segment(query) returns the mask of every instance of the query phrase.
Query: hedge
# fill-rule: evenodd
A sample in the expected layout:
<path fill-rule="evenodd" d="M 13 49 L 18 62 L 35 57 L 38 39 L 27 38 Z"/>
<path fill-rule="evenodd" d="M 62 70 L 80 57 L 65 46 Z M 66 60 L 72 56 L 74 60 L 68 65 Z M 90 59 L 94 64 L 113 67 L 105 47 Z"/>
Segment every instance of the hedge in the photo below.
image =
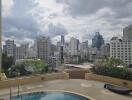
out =
<path fill-rule="evenodd" d="M 99 67 L 95 66 L 92 68 L 91 69 L 93 73 L 102 75 L 107 76 L 113 77 L 117 78 L 124 79 L 132 81 L 132 71 L 125 67 L 110 67 L 106 66 L 108 67 L 104 66 L 97 66 Z"/>

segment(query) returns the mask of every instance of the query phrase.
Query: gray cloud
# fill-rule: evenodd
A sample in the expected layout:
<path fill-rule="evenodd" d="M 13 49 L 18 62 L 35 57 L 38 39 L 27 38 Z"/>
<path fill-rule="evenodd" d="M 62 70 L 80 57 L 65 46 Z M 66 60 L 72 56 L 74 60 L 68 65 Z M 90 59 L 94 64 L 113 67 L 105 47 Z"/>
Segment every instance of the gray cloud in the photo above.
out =
<path fill-rule="evenodd" d="M 57 17 L 58 15 L 55 13 L 53 13 L 48 16 L 50 19 L 53 19 Z"/>
<path fill-rule="evenodd" d="M 32 0 L 14 0 L 13 3 L 14 3 L 12 9 L 11 7 L 11 12 L 9 16 L 7 16 L 3 17 L 3 34 L 4 36 L 10 38 L 8 37 L 13 37 L 11 36 L 18 38 L 16 39 L 21 39 L 25 37 L 29 38 L 33 38 L 36 34 L 36 33 L 40 31 L 39 27 L 36 21 L 33 17 L 31 13 L 30 14 L 30 10 L 31 10 L 35 7 L 36 3 L 32 2 L 30 1 Z"/>
<path fill-rule="evenodd" d="M 51 24 L 49 24 L 44 21 L 42 21 L 44 17 L 39 15 L 41 15 L 41 10 L 38 10 L 38 8 L 36 12 L 36 8 L 38 7 L 38 3 L 35 2 L 35 0 L 13 0 L 13 5 L 11 9 L 11 12 L 9 16 L 4 16 L 3 19 L 3 36 L 6 38 L 14 38 L 22 42 L 23 42 L 24 38 L 34 39 L 38 34 L 44 34 L 52 37 L 58 35 L 67 33 L 67 31 L 63 25 L 61 24 L 59 24 L 55 25 L 50 22 L 49 23 Z M 50 14 L 49 18 L 53 19 L 53 18 L 57 16 L 57 14 L 53 13 L 54 14 Z M 42 30 L 46 25 L 48 25 L 48 29 Z M 42 23 L 43 25 L 43 26 L 41 25 Z"/>
<path fill-rule="evenodd" d="M 111 38 L 112 35 L 113 37 L 115 33 L 115 31 L 117 35 L 122 34 L 122 28 L 132 23 L 132 11 L 131 13 L 132 5 L 132 0 L 56 0 L 57 3 L 64 5 L 64 6 L 63 10 L 65 15 L 69 15 L 77 19 L 78 16 L 80 19 L 87 18 L 91 17 L 95 19 L 93 21 L 89 21 L 92 23 L 84 23 L 88 25 L 91 24 L 95 27 L 94 28 L 93 30 L 97 28 L 96 26 L 99 26 L 99 28 L 97 29 L 101 30 L 102 33 L 106 39 L 107 40 Z M 92 31 L 89 29 L 84 29 L 87 31 L 91 31 L 83 33 L 82 38 L 91 40 L 89 39 L 93 36 L 89 33 Z"/>
<path fill-rule="evenodd" d="M 130 9 L 132 9 L 132 0 L 56 0 L 57 3 L 60 3 L 65 5 L 64 9 L 64 13 L 69 14 L 73 16 L 84 16 L 96 13 L 99 10 L 103 8 L 107 8 L 105 7 L 112 9 L 112 11 L 116 13 L 117 15 L 115 16 L 120 17 L 127 17 L 132 15 L 132 13 Z"/>
<path fill-rule="evenodd" d="M 53 25 L 55 24 L 50 23 L 48 26 L 48 32 L 55 36 L 58 35 L 62 35 L 60 34 L 66 35 L 68 33 L 64 26 L 61 24 Z"/>
<path fill-rule="evenodd" d="M 19 41 L 25 39 L 23 38 L 33 39 L 38 35 L 45 35 L 53 37 L 63 34 L 67 34 L 70 39 L 71 36 L 80 37 L 85 40 L 90 40 L 92 37 L 96 29 L 101 31 L 99 32 L 107 39 L 112 37 L 115 32 L 119 34 L 122 34 L 122 28 L 132 23 L 132 11 L 131 13 L 132 5 L 132 0 L 55 0 L 51 1 L 47 0 L 48 1 L 40 0 L 13 0 L 13 4 L 11 8 L 10 12 L 8 16 L 3 16 L 3 29 L 4 37 L 7 38 L 12 38 L 12 36 Z"/>

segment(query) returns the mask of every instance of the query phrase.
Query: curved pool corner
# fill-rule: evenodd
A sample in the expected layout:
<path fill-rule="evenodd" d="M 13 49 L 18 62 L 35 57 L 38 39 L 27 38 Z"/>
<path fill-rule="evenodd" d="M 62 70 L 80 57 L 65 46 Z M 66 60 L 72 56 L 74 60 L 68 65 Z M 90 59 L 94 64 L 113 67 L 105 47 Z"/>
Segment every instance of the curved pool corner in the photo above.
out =
<path fill-rule="evenodd" d="M 68 91 L 64 91 L 58 90 L 60 91 L 54 90 L 56 91 L 49 90 L 51 91 L 46 90 L 48 91 L 33 92 L 29 93 L 25 93 L 19 96 L 15 96 L 11 98 L 14 100 L 22 100 L 20 99 L 25 100 L 95 100 L 93 98 L 83 95 L 82 94 Z"/>

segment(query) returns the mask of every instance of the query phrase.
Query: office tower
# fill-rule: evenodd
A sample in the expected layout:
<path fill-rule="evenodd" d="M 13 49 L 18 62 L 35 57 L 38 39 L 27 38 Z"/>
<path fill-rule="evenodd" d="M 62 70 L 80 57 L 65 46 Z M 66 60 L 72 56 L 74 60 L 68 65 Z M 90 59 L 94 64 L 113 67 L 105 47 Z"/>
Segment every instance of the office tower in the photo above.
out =
<path fill-rule="evenodd" d="M 37 58 L 37 53 L 34 47 L 35 46 L 33 46 L 29 48 L 28 51 L 28 58 L 32 59 Z"/>
<path fill-rule="evenodd" d="M 128 26 L 123 29 L 123 39 L 126 41 L 131 41 L 132 43 L 132 25 L 130 25 Z"/>
<path fill-rule="evenodd" d="M 57 46 L 53 44 L 52 43 L 50 49 L 51 47 L 51 56 L 54 56 L 54 52 L 58 51 L 57 50 Z"/>
<path fill-rule="evenodd" d="M 15 53 L 15 46 L 17 45 L 14 44 L 14 40 L 6 40 L 4 48 L 6 50 L 4 52 L 8 53 L 7 54 L 7 56 L 11 56 L 14 57 Z"/>
<path fill-rule="evenodd" d="M 110 45 L 111 44 L 107 43 L 102 45 L 100 50 L 101 54 L 102 55 L 108 57 L 110 56 Z"/>
<path fill-rule="evenodd" d="M 81 43 L 80 44 L 80 51 L 83 51 L 84 49 L 88 49 L 88 41 L 86 41 Z"/>
<path fill-rule="evenodd" d="M 60 41 L 58 42 L 57 43 L 57 51 L 61 52 L 60 51 L 61 42 Z"/>
<path fill-rule="evenodd" d="M 15 57 L 16 61 L 18 59 L 24 59 L 28 58 L 28 57 L 29 43 L 28 45 L 28 43 L 26 44 L 21 44 L 21 45 L 16 47 L 15 52 Z"/>
<path fill-rule="evenodd" d="M 38 58 L 46 61 L 47 63 L 49 61 L 50 53 L 51 50 L 50 49 L 51 42 L 49 37 L 39 36 L 41 37 L 37 37 L 36 41 L 37 49 L 37 54 Z"/>
<path fill-rule="evenodd" d="M 61 35 L 61 44 L 64 45 L 65 43 L 65 39 L 64 35 Z"/>
<path fill-rule="evenodd" d="M 61 60 L 61 63 L 64 63 L 64 43 L 65 43 L 64 39 L 64 35 L 61 35 L 61 43 L 60 50 L 60 54 L 61 58 L 60 56 Z"/>
<path fill-rule="evenodd" d="M 80 43 L 80 47 L 79 45 L 80 49 L 80 53 L 81 59 L 86 60 L 88 56 L 88 41 L 87 41 Z"/>
<path fill-rule="evenodd" d="M 92 47 L 96 47 L 99 51 L 101 47 L 104 43 L 104 40 L 102 34 L 101 36 L 99 32 L 96 32 L 95 35 L 92 40 Z"/>
<path fill-rule="evenodd" d="M 79 47 L 79 40 L 73 37 L 72 37 L 69 44 L 69 51 L 71 56 L 76 55 L 78 55 Z"/>
<path fill-rule="evenodd" d="M 60 46 L 60 52 L 61 58 L 60 56 L 61 60 L 61 63 L 64 63 L 64 46 Z"/>
<path fill-rule="evenodd" d="M 128 41 L 124 41 L 124 40 L 117 38 L 119 37 L 114 37 L 111 39 L 110 48 L 110 57 L 120 59 L 125 62 L 125 63 L 129 65 L 130 64 L 132 64 L 132 42 Z"/>

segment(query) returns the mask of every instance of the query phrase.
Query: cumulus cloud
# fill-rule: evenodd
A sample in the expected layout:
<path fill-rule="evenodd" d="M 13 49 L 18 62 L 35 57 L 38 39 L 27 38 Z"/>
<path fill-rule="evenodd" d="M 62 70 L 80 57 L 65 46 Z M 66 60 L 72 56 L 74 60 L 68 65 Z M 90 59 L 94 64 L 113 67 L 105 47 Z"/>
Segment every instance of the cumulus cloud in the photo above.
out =
<path fill-rule="evenodd" d="M 132 15 L 132 13 L 129 11 L 131 10 L 127 11 L 129 10 L 127 9 L 131 9 L 132 8 L 131 3 L 132 5 L 132 1 L 130 0 L 56 0 L 57 4 L 58 3 L 64 4 L 64 12 L 66 12 L 66 14 L 70 14 L 74 16 L 82 16 L 91 14 L 95 13 L 99 10 L 103 8 L 107 8 L 105 7 L 112 9 L 114 13 L 115 11 L 117 14 L 117 15 L 122 16 L 126 15 L 122 12 L 122 10 L 125 11 L 125 14 L 126 12 L 128 17 L 128 13 L 131 15 Z"/>
<path fill-rule="evenodd" d="M 27 39 L 25 40 L 30 40 L 34 39 L 37 35 L 41 35 L 41 34 L 56 38 L 58 35 L 65 34 L 67 38 L 65 39 L 69 40 L 70 37 L 75 37 L 81 40 L 81 41 L 86 40 L 91 40 L 91 39 L 96 31 L 100 31 L 100 33 L 104 36 L 105 40 L 110 40 L 111 37 L 117 35 L 122 35 L 122 28 L 132 23 L 132 11 L 131 13 L 132 5 L 132 0 L 45 0 L 47 1 L 41 0 L 4 0 L 3 4 L 3 34 L 5 38 L 11 38 L 21 41 L 19 40 Z"/>
<path fill-rule="evenodd" d="M 21 40 L 22 43 L 24 41 L 22 40 L 33 39 L 38 35 L 44 34 L 51 37 L 59 34 L 63 34 L 67 33 L 67 31 L 63 25 L 58 23 L 57 25 L 53 24 L 50 20 L 49 22 L 48 19 L 44 19 L 45 17 L 46 16 L 42 16 L 41 13 L 42 11 L 43 13 L 45 12 L 41 10 L 38 5 L 38 4 L 39 3 L 34 0 L 13 0 L 12 3 L 12 5 L 8 5 L 7 6 L 8 2 L 3 2 L 3 8 L 6 8 L 6 6 L 8 10 L 3 10 L 3 18 L 2 24 L 3 28 L 3 38 L 11 39 L 15 39 L 15 41 Z M 51 13 L 49 18 L 51 19 L 56 16 L 58 16 L 54 13 Z M 4 14 L 5 13 L 7 13 L 8 11 L 8 14 Z M 47 29 L 45 28 L 46 26 L 47 28 Z M 7 0 L 9 1 L 11 0 Z M 49 23 L 51 24 L 48 24 Z"/>
<path fill-rule="evenodd" d="M 17 39 L 21 39 L 26 37 L 29 38 L 29 37 L 32 38 L 38 31 L 39 33 L 39 27 L 36 21 L 32 15 L 32 13 L 30 11 L 34 8 L 36 4 L 34 2 L 30 3 L 32 1 L 30 0 L 13 0 L 12 3 L 13 1 L 13 5 L 10 9 L 10 14 L 6 16 L 3 16 L 3 33 L 4 37 L 9 38 L 13 36 L 14 37 Z"/>
<path fill-rule="evenodd" d="M 59 35 L 63 34 L 63 35 L 67 34 L 67 31 L 63 25 L 61 24 L 53 25 L 52 23 L 48 25 L 48 32 L 54 35 Z"/>

